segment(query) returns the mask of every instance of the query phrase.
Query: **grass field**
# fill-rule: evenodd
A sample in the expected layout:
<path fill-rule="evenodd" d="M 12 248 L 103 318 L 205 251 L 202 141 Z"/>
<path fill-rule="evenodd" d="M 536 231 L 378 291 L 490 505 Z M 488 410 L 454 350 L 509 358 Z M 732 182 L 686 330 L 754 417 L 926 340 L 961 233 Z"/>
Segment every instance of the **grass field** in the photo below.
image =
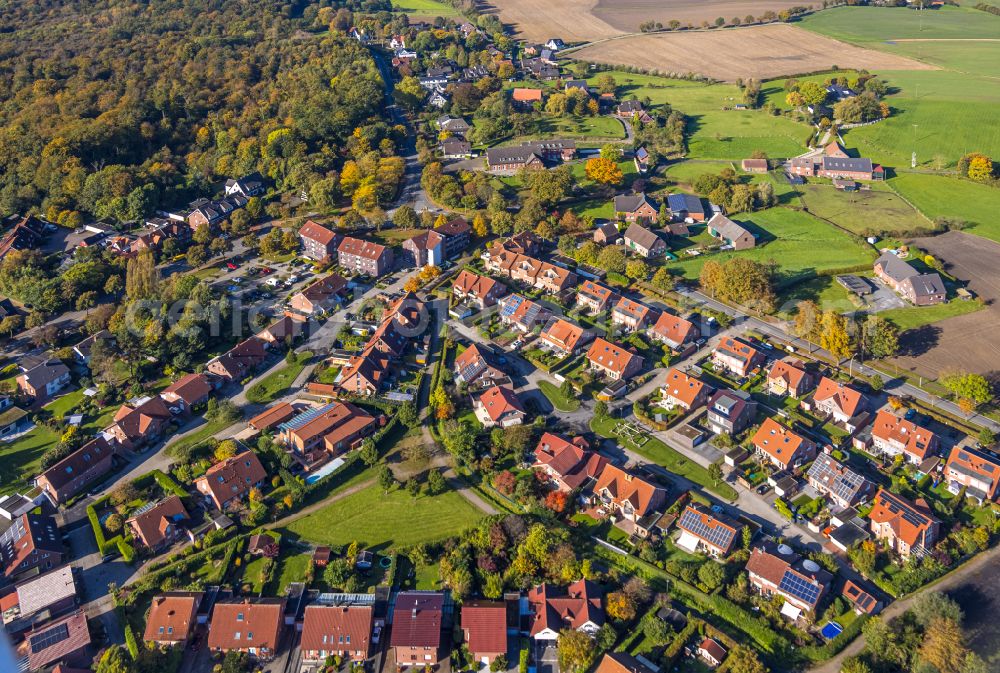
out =
<path fill-rule="evenodd" d="M 1000 32 L 1000 18 L 969 8 L 944 7 L 938 10 L 922 12 L 900 8 L 856 7 L 840 7 L 810 14 L 796 25 L 841 40 L 854 43 L 875 43 L 887 40 L 913 39 L 982 38 L 996 38 Z"/>
<path fill-rule="evenodd" d="M 771 115 L 759 110 L 723 110 L 741 100 L 739 90 L 732 84 L 711 84 L 649 75 L 610 71 L 617 83 L 619 96 L 625 98 L 649 98 L 654 105 L 668 103 L 688 117 L 688 154 L 689 158 L 739 160 L 747 157 L 757 148 L 774 158 L 796 156 L 804 151 L 808 127 L 786 118 Z"/>
<path fill-rule="evenodd" d="M 902 173 L 888 183 L 927 216 L 932 219 L 940 217 L 965 220 L 971 225 L 966 231 L 995 241 L 1000 242 L 1000 218 L 996 217 L 1000 210 L 1000 189 L 953 177 L 928 174 Z"/>
<path fill-rule="evenodd" d="M 851 300 L 852 295 L 831 276 L 822 276 L 807 281 L 792 284 L 779 294 L 777 315 L 783 319 L 793 319 L 798 302 L 808 300 L 814 301 L 824 310 L 834 310 L 841 313 L 854 310 L 858 307 Z"/>
<path fill-rule="evenodd" d="M 279 559 L 267 591 L 269 595 L 282 596 L 290 583 L 303 581 L 306 577 L 307 569 L 312 557 L 311 553 L 303 553 L 294 555 L 283 556 Z"/>
<path fill-rule="evenodd" d="M 430 17 L 439 16 L 448 18 L 461 17 L 460 12 L 450 4 L 436 0 L 393 0 L 393 6 L 394 10 L 415 16 L 421 16 Z"/>
<path fill-rule="evenodd" d="M 558 411 L 564 411 L 569 412 L 574 411 L 579 408 L 580 402 L 574 397 L 567 397 L 563 395 L 559 387 L 548 381 L 542 380 L 537 384 L 542 392 Z"/>
<path fill-rule="evenodd" d="M 837 190 L 832 185 L 818 184 L 809 184 L 796 187 L 810 213 L 834 222 L 858 235 L 869 235 L 873 232 L 879 235 L 910 231 L 922 227 L 929 228 L 933 224 L 886 186 L 874 183 L 871 190 L 851 193 Z"/>
<path fill-rule="evenodd" d="M 776 261 L 780 274 L 786 277 L 799 275 L 806 272 L 854 266 L 871 262 L 875 257 L 874 250 L 853 240 L 849 235 L 804 212 L 779 207 L 735 218 L 759 235 L 758 246 L 750 250 L 695 257 L 682 256 L 678 261 L 668 264 L 687 278 L 697 278 L 707 258 L 722 262 L 735 254 L 762 262 Z"/>
<path fill-rule="evenodd" d="M 954 299 L 946 303 L 929 306 L 919 307 L 913 306 L 880 312 L 880 316 L 893 322 L 901 332 L 937 322 L 950 318 L 975 312 L 984 308 L 983 303 Z"/>
<path fill-rule="evenodd" d="M 334 503 L 289 525 L 288 530 L 308 540 L 322 544 L 341 545 L 356 541 L 366 547 L 387 547 L 412 545 L 421 542 L 437 541 L 458 534 L 475 523 L 483 514 L 455 491 L 450 491 L 435 497 L 423 495 L 414 500 L 407 492 L 397 487 L 386 495 L 380 486 L 373 485 Z"/>
<path fill-rule="evenodd" d="M 268 375 L 250 387 L 247 391 L 247 399 L 254 403 L 266 403 L 273 400 L 290 387 L 306 365 L 307 361 L 311 354 L 303 353 L 296 363 L 287 365 Z"/>

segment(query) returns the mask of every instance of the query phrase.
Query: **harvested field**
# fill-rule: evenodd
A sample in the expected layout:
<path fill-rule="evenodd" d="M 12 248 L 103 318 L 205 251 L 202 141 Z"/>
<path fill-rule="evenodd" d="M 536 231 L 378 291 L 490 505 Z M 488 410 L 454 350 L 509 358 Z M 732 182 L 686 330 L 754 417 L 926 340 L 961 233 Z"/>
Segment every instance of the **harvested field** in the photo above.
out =
<path fill-rule="evenodd" d="M 613 64 L 633 65 L 666 73 L 694 73 L 725 81 L 751 77 L 762 79 L 827 69 L 835 65 L 843 69 L 894 70 L 935 70 L 934 66 L 911 59 L 846 44 L 785 24 L 771 24 L 745 28 L 704 31 L 639 35 L 603 41 L 574 52 L 572 56 L 581 60 Z"/>
<path fill-rule="evenodd" d="M 939 236 L 916 239 L 912 242 L 946 263 L 946 272 L 968 283 L 968 287 L 987 304 L 986 308 L 977 312 L 946 319 L 905 333 L 901 340 L 907 354 L 892 361 L 903 369 L 934 379 L 947 369 L 961 369 L 984 374 L 1000 371 L 1000 341 L 995 337 L 1000 330 L 1000 269 L 995 265 L 1000 256 L 1000 244 L 958 231 L 952 231 Z"/>
<path fill-rule="evenodd" d="M 742 21 L 749 15 L 760 17 L 768 10 L 776 12 L 804 4 L 798 0 L 694 0 L 599 0 L 592 14 L 609 24 L 626 32 L 638 31 L 640 23 L 647 21 L 657 21 L 667 26 L 671 20 L 680 21 L 682 25 L 693 27 L 701 26 L 703 21 L 713 22 L 719 17 L 723 17 L 728 23 L 733 17 L 737 17 Z"/>
<path fill-rule="evenodd" d="M 623 32 L 595 16 L 592 12 L 598 0 L 493 0 L 489 4 L 494 7 L 501 21 L 512 26 L 519 37 L 530 42 L 544 42 L 553 37 L 558 37 L 567 42 L 585 42 L 623 34 Z"/>

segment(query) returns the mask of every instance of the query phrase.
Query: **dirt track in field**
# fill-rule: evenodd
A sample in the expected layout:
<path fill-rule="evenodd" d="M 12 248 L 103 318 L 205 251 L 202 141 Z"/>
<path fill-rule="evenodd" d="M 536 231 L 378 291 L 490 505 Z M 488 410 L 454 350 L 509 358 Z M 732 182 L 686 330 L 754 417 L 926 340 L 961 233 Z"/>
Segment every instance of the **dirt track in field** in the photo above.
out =
<path fill-rule="evenodd" d="M 725 81 L 752 77 L 760 79 L 824 70 L 833 66 L 874 70 L 927 70 L 935 67 L 915 60 L 850 45 L 785 24 L 771 24 L 748 28 L 640 35 L 608 40 L 584 48 L 573 53 L 573 57 L 581 60 L 622 65 L 633 65 L 666 73 L 684 74 L 693 73 Z"/>
<path fill-rule="evenodd" d="M 946 263 L 945 270 L 953 276 L 968 283 L 968 287 L 988 305 L 980 311 L 944 320 L 904 334 L 901 343 L 912 352 L 908 356 L 895 358 L 894 363 L 912 372 L 935 378 L 943 371 L 958 369 L 984 374 L 1000 372 L 1000 272 L 997 262 L 1000 257 L 1000 244 L 974 235 L 953 231 L 940 236 L 916 239 L 912 242 Z"/>

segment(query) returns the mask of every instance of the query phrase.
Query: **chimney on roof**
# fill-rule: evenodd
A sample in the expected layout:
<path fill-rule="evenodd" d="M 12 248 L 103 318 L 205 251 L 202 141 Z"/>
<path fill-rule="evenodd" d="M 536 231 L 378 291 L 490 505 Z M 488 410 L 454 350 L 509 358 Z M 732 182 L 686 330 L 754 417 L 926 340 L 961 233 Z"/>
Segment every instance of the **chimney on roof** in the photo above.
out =
<path fill-rule="evenodd" d="M 417 617 L 417 613 L 418 611 L 416 607 L 415 606 L 412 610 L 412 618 L 416 618 Z"/>

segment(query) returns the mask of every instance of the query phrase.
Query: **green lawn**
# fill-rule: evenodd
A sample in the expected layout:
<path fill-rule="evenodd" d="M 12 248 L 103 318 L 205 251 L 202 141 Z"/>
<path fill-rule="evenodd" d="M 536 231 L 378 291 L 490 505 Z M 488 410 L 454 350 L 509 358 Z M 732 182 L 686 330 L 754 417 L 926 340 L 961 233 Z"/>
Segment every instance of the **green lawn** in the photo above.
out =
<path fill-rule="evenodd" d="M 245 565 L 242 582 L 250 585 L 253 593 L 260 593 L 263 589 L 263 582 L 262 573 L 265 562 L 265 557 L 259 556 Z"/>
<path fill-rule="evenodd" d="M 831 276 L 821 276 L 804 282 L 793 283 L 779 293 L 779 310 L 778 315 L 783 319 L 791 319 L 794 315 L 798 302 L 808 300 L 814 301 L 824 310 L 835 310 L 842 313 L 855 310 L 857 307 L 851 299 L 852 295 Z"/>
<path fill-rule="evenodd" d="M 308 540 L 322 544 L 341 545 L 356 541 L 366 547 L 403 546 L 436 541 L 458 534 L 478 521 L 482 513 L 456 492 L 450 491 L 435 497 L 423 495 L 414 500 L 407 492 L 397 487 L 386 495 L 380 486 L 376 484 L 336 502 L 289 525 L 288 530 Z"/>
<path fill-rule="evenodd" d="M 984 307 L 982 303 L 977 301 L 966 301 L 959 299 L 954 299 L 948 302 L 936 305 L 922 307 L 912 306 L 884 311 L 879 315 L 893 322 L 900 331 L 912 329 L 953 317 L 970 313 L 980 310 Z"/>
<path fill-rule="evenodd" d="M 273 372 L 252 385 L 247 392 L 247 400 L 254 403 L 266 403 L 272 401 L 287 389 L 295 380 L 302 371 L 311 355 L 310 353 L 302 353 L 296 363 L 287 365 Z"/>
<path fill-rule="evenodd" d="M 312 557 L 311 553 L 304 553 L 294 555 L 284 556 L 280 558 L 267 591 L 269 595 L 282 596 L 290 583 L 304 581 L 308 567 Z"/>
<path fill-rule="evenodd" d="M 623 444 L 640 455 L 674 473 L 682 476 L 727 500 L 733 501 L 739 496 L 732 487 L 723 482 L 714 482 L 707 469 L 687 458 L 677 451 L 658 439 L 651 437 L 640 447 Z M 594 417 L 590 424 L 591 430 L 604 437 L 618 439 L 614 432 L 615 427 L 619 420 L 611 418 L 598 419 Z"/>
<path fill-rule="evenodd" d="M 921 12 L 897 8 L 857 7 L 840 7 L 810 14 L 796 25 L 840 40 L 867 45 L 897 39 L 943 39 L 996 38 L 1000 30 L 1000 18 L 977 10 L 945 6 L 937 10 Z"/>
<path fill-rule="evenodd" d="M 461 13 L 456 8 L 449 4 L 435 0 L 394 0 L 392 4 L 395 11 L 399 11 L 410 15 L 430 17 L 436 16 L 447 17 L 461 17 Z"/>
<path fill-rule="evenodd" d="M 205 423 L 180 440 L 170 445 L 170 451 L 175 451 L 180 449 L 194 446 L 209 439 L 211 437 L 229 427 L 230 423 L 214 421 Z"/>
<path fill-rule="evenodd" d="M 577 410 L 580 404 L 579 400 L 574 397 L 568 397 L 564 396 L 559 387 L 552 383 L 541 379 L 538 384 L 539 388 L 545 396 L 553 405 L 559 411 L 569 412 Z"/>
<path fill-rule="evenodd" d="M 581 137 L 595 143 L 601 140 L 625 140 L 624 128 L 621 122 L 614 118 L 608 116 L 582 117 L 570 116 L 560 117 L 543 115 L 534 122 L 531 130 L 524 138 L 571 137 Z"/>
<path fill-rule="evenodd" d="M 904 200 L 885 185 L 874 183 L 870 191 L 846 192 L 835 189 L 832 185 L 820 184 L 809 184 L 796 187 L 810 213 L 833 222 L 859 235 L 894 235 L 900 232 L 909 232 L 921 227 L 926 228 L 932 227 L 933 223 L 925 218 Z"/>
<path fill-rule="evenodd" d="M 736 254 L 763 262 L 776 261 L 780 275 L 790 277 L 809 272 L 854 266 L 872 262 L 876 255 L 873 249 L 852 239 L 850 235 L 804 212 L 778 207 L 750 214 L 733 216 L 734 220 L 747 225 L 759 235 L 758 246 L 749 250 L 691 257 L 681 254 L 679 260 L 668 264 L 687 278 L 697 278 L 706 260 L 711 259 L 721 262 Z"/>
<path fill-rule="evenodd" d="M 996 215 L 1000 210 L 1000 189 L 958 178 L 938 175 L 911 173 L 903 173 L 888 183 L 932 220 L 941 217 L 964 220 L 972 225 L 966 231 L 1000 242 L 1000 219 Z"/>

